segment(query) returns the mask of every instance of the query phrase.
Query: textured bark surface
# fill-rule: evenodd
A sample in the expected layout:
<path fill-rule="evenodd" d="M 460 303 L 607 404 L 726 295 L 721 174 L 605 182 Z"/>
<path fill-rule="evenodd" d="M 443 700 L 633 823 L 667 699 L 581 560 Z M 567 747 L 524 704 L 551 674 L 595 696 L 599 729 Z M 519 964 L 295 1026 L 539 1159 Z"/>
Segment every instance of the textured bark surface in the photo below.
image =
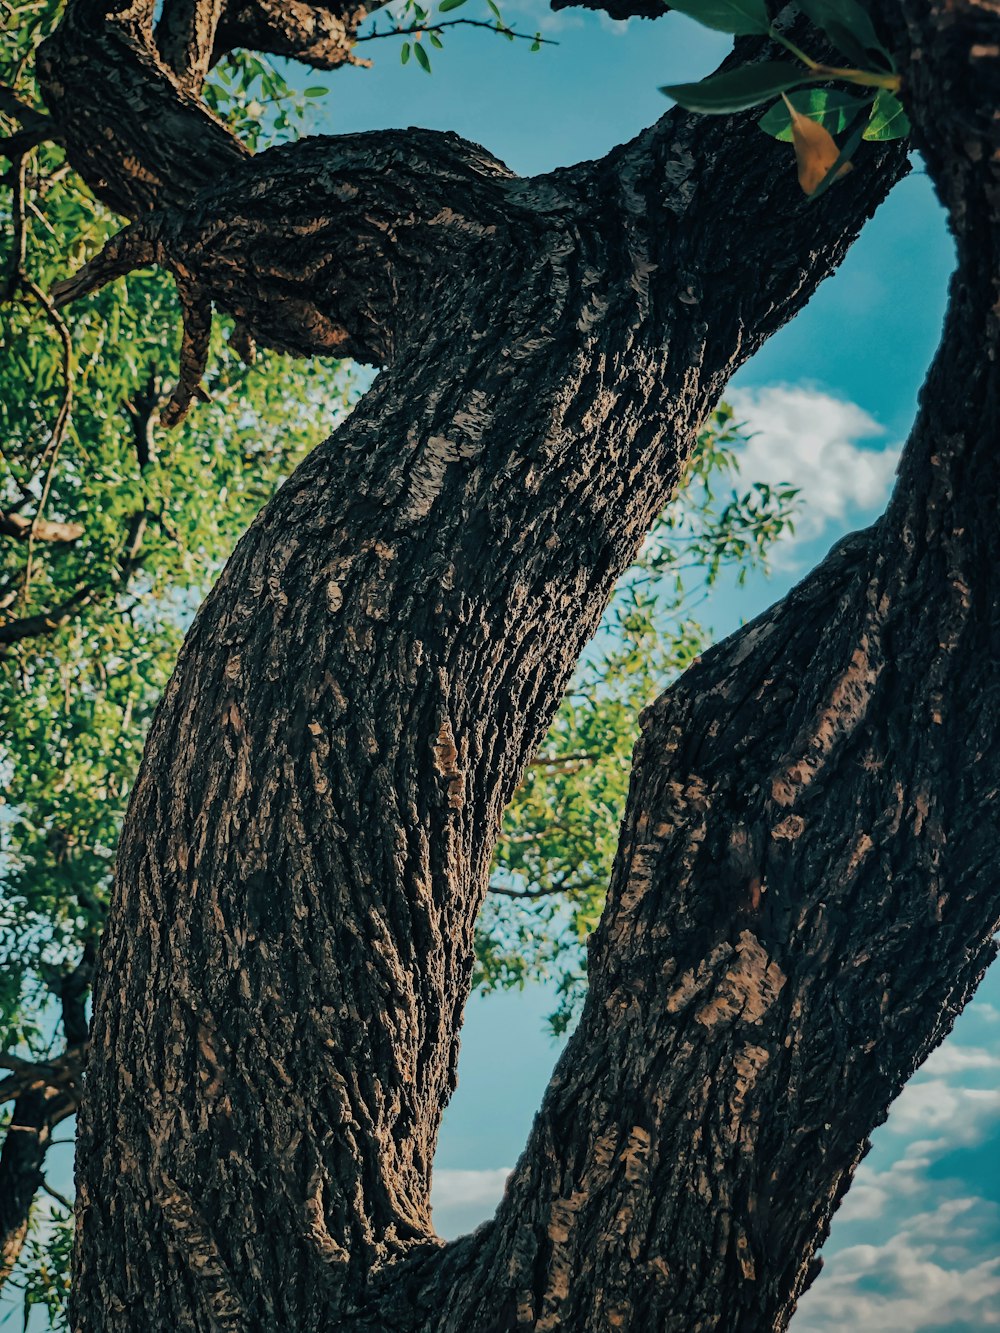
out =
<path fill-rule="evenodd" d="M 75 1327 L 82 1331 L 262 1329 L 783 1329 L 837 1195 L 890 1096 L 949 1022 L 985 963 L 994 910 L 983 889 L 990 772 L 959 789 L 989 719 L 970 710 L 989 701 L 990 519 L 984 444 L 996 427 L 992 364 L 968 338 L 994 339 L 991 132 L 951 143 L 948 126 L 990 116 L 999 99 L 973 79 L 953 122 L 948 80 L 968 80 L 971 41 L 964 9 L 947 30 L 931 6 L 911 7 L 920 38 L 934 51 L 913 80 L 916 121 L 935 130 L 930 160 L 970 241 L 935 385 L 956 373 L 967 394 L 927 396 L 898 500 L 878 531 L 849 544 L 774 613 L 709 655 L 649 717 L 607 915 L 594 945 L 594 991 L 495 1223 L 451 1247 L 435 1242 L 427 1201 L 434 1141 L 453 1078 L 476 916 L 502 811 L 619 574 L 680 477 L 697 428 L 736 367 L 805 302 L 901 169 L 900 150 L 868 148 L 850 177 L 811 207 L 795 191 L 788 154 L 743 117 L 715 121 L 675 113 L 602 161 L 526 181 L 456 137 L 415 131 L 311 141 L 249 160 L 190 93 L 222 14 L 203 6 L 195 39 L 155 46 L 150 8 L 77 0 L 42 56 L 46 100 L 91 185 L 137 222 L 65 296 L 141 262 L 169 264 L 186 294 L 195 374 L 198 331 L 215 301 L 271 345 L 360 356 L 387 367 L 347 424 L 290 479 L 247 534 L 193 627 L 153 729 L 122 841 L 112 916 L 102 956 L 80 1150 Z"/>

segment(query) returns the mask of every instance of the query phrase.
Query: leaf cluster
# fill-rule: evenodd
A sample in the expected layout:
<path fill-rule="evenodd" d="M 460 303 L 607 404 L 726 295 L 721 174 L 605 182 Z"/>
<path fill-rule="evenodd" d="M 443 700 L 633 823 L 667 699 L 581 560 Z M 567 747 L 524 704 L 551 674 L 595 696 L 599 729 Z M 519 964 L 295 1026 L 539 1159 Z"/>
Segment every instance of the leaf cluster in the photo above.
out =
<path fill-rule="evenodd" d="M 908 136 L 911 129 L 899 96 L 900 80 L 891 53 L 882 42 L 868 12 L 860 0 L 796 0 L 797 7 L 828 43 L 854 64 L 837 67 L 811 57 L 775 25 L 763 0 L 673 0 L 670 6 L 712 29 L 740 36 L 764 36 L 788 50 L 796 61 L 765 60 L 728 69 L 696 82 L 664 86 L 662 91 L 687 110 L 715 115 L 736 113 L 775 100 L 758 122 L 765 133 L 794 144 L 799 165 L 799 178 L 806 193 L 816 199 L 847 169 L 862 140 L 885 141 Z M 865 92 L 860 96 L 829 87 L 830 82 L 843 82 Z M 831 136 L 843 131 L 849 136 L 839 149 Z M 820 129 L 810 130 L 806 122 L 811 122 Z"/>

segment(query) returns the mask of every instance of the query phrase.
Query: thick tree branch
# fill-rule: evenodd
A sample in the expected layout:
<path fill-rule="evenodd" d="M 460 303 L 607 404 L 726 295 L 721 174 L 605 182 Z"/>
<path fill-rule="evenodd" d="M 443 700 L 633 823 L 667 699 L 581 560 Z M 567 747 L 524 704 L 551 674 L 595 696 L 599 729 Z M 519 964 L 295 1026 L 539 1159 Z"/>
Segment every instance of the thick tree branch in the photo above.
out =
<path fill-rule="evenodd" d="M 331 3 L 314 4 L 298 0 L 231 0 L 226 6 L 218 30 L 215 60 L 227 51 L 240 47 L 247 48 L 294 59 L 320 69 L 332 70 L 346 64 L 367 64 L 353 55 L 357 29 L 371 11 L 380 6 L 364 0 L 335 0 Z"/>
<path fill-rule="evenodd" d="M 78 1098 L 58 1088 L 43 1085 L 25 1093 L 16 1100 L 0 1154 L 0 1288 L 5 1283 L 17 1261 L 27 1233 L 31 1204 L 43 1180 L 42 1168 L 54 1127 L 76 1112 Z"/>
<path fill-rule="evenodd" d="M 173 71 L 180 85 L 195 94 L 199 93 L 212 64 L 219 22 L 226 7 L 225 0 L 166 0 L 156 31 L 156 41 L 160 56 Z"/>
<path fill-rule="evenodd" d="M 247 151 L 158 55 L 152 35 L 153 4 L 128 4 L 123 0 L 70 0 L 58 30 L 38 49 L 36 69 L 44 98 L 65 140 L 68 157 L 97 195 L 115 210 L 133 218 L 158 206 L 181 206 L 248 156 Z"/>

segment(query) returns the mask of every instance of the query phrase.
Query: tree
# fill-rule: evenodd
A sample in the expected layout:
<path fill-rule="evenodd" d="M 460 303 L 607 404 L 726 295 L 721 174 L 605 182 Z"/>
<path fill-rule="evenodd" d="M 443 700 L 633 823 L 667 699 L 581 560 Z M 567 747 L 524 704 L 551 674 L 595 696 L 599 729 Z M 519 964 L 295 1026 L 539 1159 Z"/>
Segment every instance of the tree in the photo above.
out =
<path fill-rule="evenodd" d="M 2 829 L 2 873 L 0 1065 L 12 1071 L 0 1086 L 10 1106 L 0 1158 L 0 1278 L 61 1325 L 68 1291 L 71 1205 L 48 1176 L 46 1150 L 59 1126 L 75 1114 L 87 1045 L 86 1003 L 121 819 L 153 708 L 175 659 L 187 606 L 206 591 L 236 537 L 284 473 L 322 437 L 343 393 L 340 367 L 273 356 L 244 369 L 233 354 L 233 330 L 211 350 L 207 400 L 172 438 L 155 424 L 177 365 L 171 340 L 177 309 L 169 281 L 137 275 L 60 316 L 44 298 L 69 254 L 98 249 L 116 228 L 67 167 L 60 146 L 47 143 L 22 156 L 11 174 L 9 303 L 0 326 L 9 355 L 0 368 L 6 493 L 3 557 L 9 604 L 1 628 L 0 710 L 9 815 Z M 681 499 L 658 521 L 638 562 L 608 605 L 602 650 L 589 653 L 508 816 L 492 882 L 494 910 L 477 924 L 477 985 L 484 990 L 557 971 L 563 996 L 552 1023 L 564 1027 L 580 1002 L 584 978 L 583 941 L 599 917 L 624 797 L 636 714 L 705 644 L 691 605 L 728 562 L 745 573 L 789 523 L 790 490 L 759 485 L 723 498 L 739 433 L 730 411 L 720 409 L 700 436 Z M 216 65 L 205 95 L 258 149 L 295 131 L 308 106 L 268 64 L 245 53 Z M 14 106 L 38 101 L 30 76 L 30 54 L 58 20 L 59 6 L 22 3 L 0 77 L 13 81 Z M 58 436 L 40 451 L 39 395 L 48 389 Z"/>
<path fill-rule="evenodd" d="M 212 302 L 264 344 L 308 354 L 338 351 L 387 367 L 334 439 L 312 453 L 251 526 L 192 627 L 154 723 L 123 833 L 99 974 L 80 1159 L 75 1324 L 92 1328 L 784 1328 L 807 1281 L 828 1220 L 888 1102 L 966 1002 L 991 955 L 998 908 L 992 877 L 996 377 L 995 14 L 974 4 L 884 3 L 875 15 L 901 75 L 904 104 L 954 227 L 960 257 L 948 320 L 887 516 L 840 546 L 787 600 L 700 659 L 646 716 L 606 909 L 590 950 L 589 997 L 495 1220 L 447 1247 L 434 1241 L 426 1196 L 438 1118 L 453 1081 L 457 1033 L 499 819 L 613 585 L 679 478 L 700 426 L 734 368 L 803 303 L 904 167 L 898 145 L 861 147 L 849 177 L 806 205 L 787 190 L 787 162 L 747 116 L 674 113 L 601 161 L 521 182 L 474 145 L 422 131 L 307 141 L 250 158 L 195 97 L 211 59 L 237 42 L 330 64 L 344 59 L 358 14 L 277 3 L 167 6 L 156 30 L 152 8 L 76 0 L 37 57 L 47 107 L 76 167 L 132 224 L 58 294 L 64 301 L 154 260 L 175 273 L 186 319 L 178 410 L 200 377 Z M 762 34 L 737 44 L 740 68 L 775 53 Z M 829 10 L 802 4 L 832 36 Z"/>

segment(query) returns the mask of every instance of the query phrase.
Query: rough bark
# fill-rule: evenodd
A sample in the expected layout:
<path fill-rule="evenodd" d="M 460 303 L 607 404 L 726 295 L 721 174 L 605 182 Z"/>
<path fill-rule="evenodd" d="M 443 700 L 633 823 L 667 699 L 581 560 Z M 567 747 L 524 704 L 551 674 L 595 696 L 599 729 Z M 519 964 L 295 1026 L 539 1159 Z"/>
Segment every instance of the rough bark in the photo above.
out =
<path fill-rule="evenodd" d="M 846 184 L 811 209 L 793 191 L 790 158 L 745 116 L 720 123 L 676 113 L 603 161 L 525 182 L 455 136 L 413 132 L 310 141 L 231 168 L 223 187 L 200 190 L 199 163 L 211 163 L 219 135 L 165 191 L 128 167 L 103 187 L 134 215 L 159 209 L 125 236 L 94 277 L 156 257 L 267 341 L 308 351 L 334 348 L 391 364 L 343 429 L 293 476 L 244 539 L 192 630 L 150 738 L 119 854 L 117 886 L 102 960 L 87 1107 L 81 1125 L 76 1328 L 87 1329 L 331 1328 L 378 1272 L 433 1237 L 427 1196 L 438 1121 L 453 1084 L 458 1028 L 468 987 L 472 934 L 501 813 L 619 574 L 678 480 L 697 428 L 735 368 L 803 304 L 902 168 L 899 151 L 872 149 Z M 61 70 L 83 50 L 83 3 L 46 54 L 49 108 L 64 119 L 89 90 Z M 69 149 L 87 173 L 120 168 L 129 128 L 99 146 Z M 126 70 L 153 82 L 154 59 L 133 31 Z M 142 149 L 172 168 L 172 142 Z"/>
<path fill-rule="evenodd" d="M 834 1205 L 889 1098 L 948 1025 L 984 968 L 998 911 L 985 868 L 995 780 L 988 752 L 995 498 L 986 450 L 997 412 L 989 348 L 995 348 L 992 87 L 990 10 L 909 6 L 925 59 L 907 65 L 908 96 L 964 244 L 952 315 L 895 503 L 881 525 L 842 548 L 781 607 L 707 657 L 648 718 L 608 911 L 594 946 L 592 996 L 495 1223 L 452 1247 L 435 1244 L 427 1196 L 437 1124 L 451 1088 L 477 912 L 501 812 L 619 573 L 678 479 L 695 431 L 735 367 L 804 302 L 893 179 L 899 156 L 875 152 L 813 208 L 794 195 L 787 158 L 744 117 L 717 123 L 676 114 L 603 161 L 526 182 L 455 137 L 416 133 L 317 140 L 249 162 L 183 87 L 204 56 L 155 52 L 149 14 L 78 0 L 43 56 L 47 100 L 78 167 L 137 223 L 70 293 L 151 258 L 174 268 L 200 321 L 214 300 L 275 346 L 354 353 L 388 366 L 348 424 L 295 474 L 247 535 L 194 626 L 154 727 L 123 839 L 97 1000 L 94 1056 L 81 1132 L 76 1328 L 93 1329 L 784 1329 Z M 85 50 L 107 64 L 113 87 L 98 109 L 83 71 Z M 143 122 L 157 98 L 174 118 L 143 141 Z M 110 107 L 120 117 L 101 143 L 91 133 Z"/>

